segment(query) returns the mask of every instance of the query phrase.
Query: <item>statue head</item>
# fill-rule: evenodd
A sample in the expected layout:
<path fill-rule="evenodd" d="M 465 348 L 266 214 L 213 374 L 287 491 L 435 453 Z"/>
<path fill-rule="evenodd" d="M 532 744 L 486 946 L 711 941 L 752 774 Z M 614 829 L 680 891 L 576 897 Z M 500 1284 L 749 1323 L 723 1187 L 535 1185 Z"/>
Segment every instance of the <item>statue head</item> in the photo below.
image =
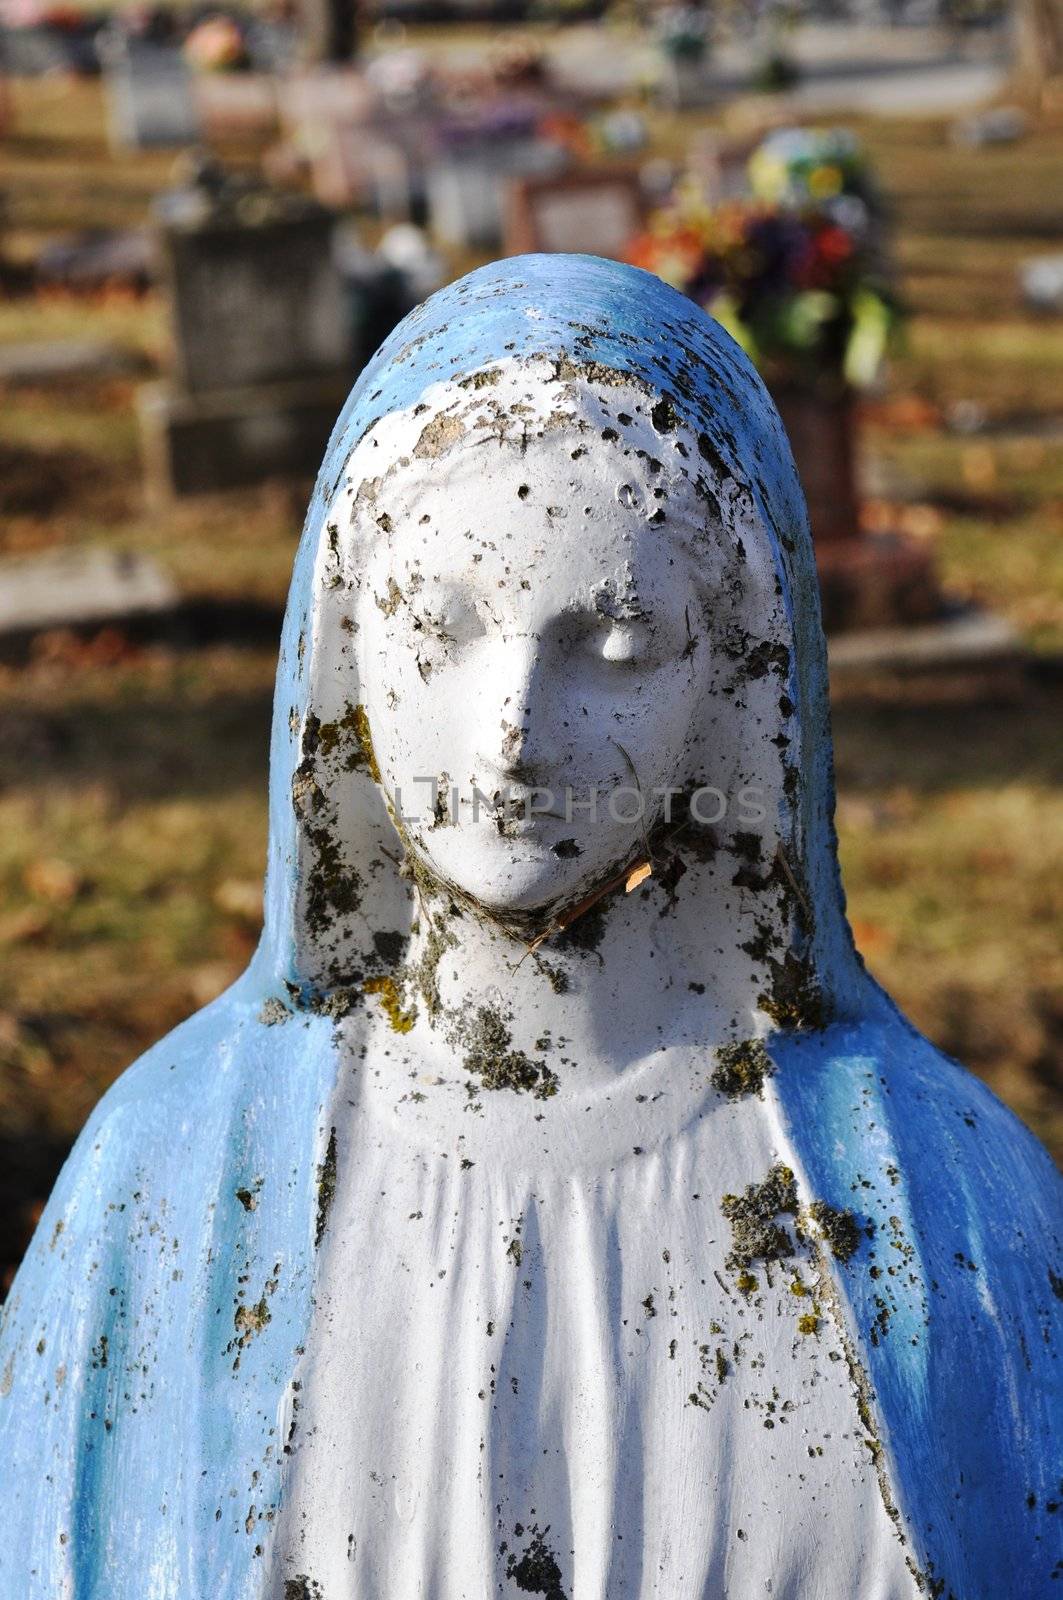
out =
<path fill-rule="evenodd" d="M 700 448 L 697 435 L 657 394 L 627 379 L 537 359 L 501 362 L 435 388 L 424 410 L 390 417 L 371 445 L 353 452 L 346 529 L 343 592 L 357 595 L 355 643 L 362 697 L 382 786 L 406 841 L 424 869 L 491 916 L 514 917 L 531 931 L 651 850 L 651 841 L 675 829 L 744 828 L 778 810 L 783 762 L 763 732 L 776 726 L 790 668 L 789 626 L 751 496 Z"/>
<path fill-rule="evenodd" d="M 791 457 L 774 408 L 742 353 L 707 316 L 648 274 L 590 258 L 547 256 L 497 263 L 442 291 L 405 321 L 363 375 L 334 434 L 303 535 L 287 620 L 275 724 L 270 917 L 300 983 L 337 984 L 384 932 L 410 926 L 413 883 L 432 883 L 526 941 L 565 923 L 572 909 L 643 861 L 657 862 L 677 838 L 696 851 L 730 849 L 754 876 L 795 886 L 806 941 L 816 936 L 813 899 L 829 908 L 817 936 L 841 918 L 829 826 L 830 791 L 823 655 L 809 534 Z"/>

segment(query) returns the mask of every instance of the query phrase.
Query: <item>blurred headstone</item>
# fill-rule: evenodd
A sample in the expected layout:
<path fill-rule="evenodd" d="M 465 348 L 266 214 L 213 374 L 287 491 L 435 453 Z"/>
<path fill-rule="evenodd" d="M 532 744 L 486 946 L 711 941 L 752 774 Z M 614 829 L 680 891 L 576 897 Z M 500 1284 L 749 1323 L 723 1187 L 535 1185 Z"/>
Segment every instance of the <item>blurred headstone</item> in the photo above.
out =
<path fill-rule="evenodd" d="M 350 381 L 345 377 L 330 383 L 321 379 L 216 391 L 196 396 L 164 383 L 145 386 L 137 396 L 149 492 L 156 500 L 241 487 L 273 479 L 309 479 L 347 392 Z"/>
<path fill-rule="evenodd" d="M 151 558 L 130 552 L 91 550 L 68 550 L 40 557 L 0 563 L 0 643 L 6 644 L 52 628 L 88 628 L 117 623 L 129 623 L 174 611 L 178 603 L 177 593 L 169 577 Z"/>
<path fill-rule="evenodd" d="M 426 174 L 427 203 L 432 230 L 441 243 L 457 248 L 497 250 L 502 243 L 507 185 L 511 179 L 556 176 L 568 165 L 568 153 L 562 146 L 535 133 L 535 118 L 510 117 L 504 114 L 486 115 L 475 124 L 455 123 L 440 128 L 437 153 Z"/>
<path fill-rule="evenodd" d="M 334 208 L 365 207 L 386 218 L 417 221 L 424 215 L 424 150 L 430 142 L 430 123 L 422 107 L 396 117 L 381 105 L 380 95 L 365 75 L 350 69 L 320 68 L 303 71 L 284 83 L 280 92 L 281 119 L 289 147 L 309 170 L 314 193 L 320 203 Z"/>
<path fill-rule="evenodd" d="M 6 70 L 18 77 L 32 77 L 60 72 L 67 69 L 66 57 L 59 42 L 53 39 L 46 28 L 30 25 L 11 26 L 5 16 L 2 26 L 2 47 Z"/>
<path fill-rule="evenodd" d="M 861 526 L 858 481 L 856 405 L 851 391 L 821 392 L 811 387 L 775 385 L 771 389 L 799 468 L 815 544 L 824 625 L 829 633 L 927 623 L 941 615 L 942 599 L 931 548 L 898 533 L 869 534 Z"/>
<path fill-rule="evenodd" d="M 157 267 L 154 241 L 148 229 L 88 230 L 52 240 L 43 246 L 34 264 L 34 276 L 38 285 L 57 286 L 77 292 L 92 292 L 108 286 L 120 286 L 138 291 L 145 291 L 156 279 Z"/>
<path fill-rule="evenodd" d="M 237 179 L 204 162 L 187 185 L 157 202 L 161 250 L 170 297 L 174 352 L 173 379 L 141 390 L 139 407 L 149 486 L 158 495 L 180 495 L 247 485 L 269 478 L 311 477 L 353 379 L 375 347 L 413 304 L 406 275 L 396 266 L 337 238 L 335 215 L 309 199 L 270 190 L 256 181 Z"/>
<path fill-rule="evenodd" d="M 349 122 L 335 122 L 319 127 L 310 158 L 311 177 L 315 195 L 323 204 L 342 209 L 361 206 L 386 219 L 417 220 L 425 213 L 425 177 L 417 124 L 400 130 L 360 126 Z"/>
<path fill-rule="evenodd" d="M 1028 115 L 1022 108 L 1013 106 L 997 106 L 959 120 L 952 125 L 949 131 L 950 142 L 959 147 L 973 149 L 987 146 L 1013 143 L 1024 137 L 1029 132 L 1030 120 Z"/>
<path fill-rule="evenodd" d="M 1031 258 L 1020 266 L 1020 281 L 1023 298 L 1028 306 L 1040 312 L 1063 313 L 1063 254 Z"/>
<path fill-rule="evenodd" d="M 704 204 L 711 207 L 728 200 L 747 198 L 749 191 L 748 166 L 749 157 L 760 142 L 762 130 L 759 126 L 755 132 L 748 131 L 742 134 L 726 134 L 715 128 L 696 129 L 691 135 L 686 149 L 685 168 L 688 179 L 700 195 Z"/>
<path fill-rule="evenodd" d="M 178 46 L 128 39 L 112 33 L 101 50 L 108 91 L 110 140 L 115 149 L 178 148 L 196 143 L 201 137 L 201 121 L 189 68 Z"/>
<path fill-rule="evenodd" d="M 300 25 L 301 47 L 307 60 L 324 62 L 347 62 L 353 57 L 357 39 L 359 15 L 356 0 L 296 0 L 296 11 Z"/>
<path fill-rule="evenodd" d="M 644 206 L 638 171 L 620 168 L 587 168 L 555 177 L 514 179 L 508 186 L 504 251 L 510 255 L 539 252 L 575 252 L 622 259 L 630 240 L 644 224 Z"/>
<path fill-rule="evenodd" d="M 148 363 L 141 352 L 110 340 L 84 339 L 80 340 L 40 340 L 9 343 L 0 346 L 0 383 L 29 385 L 74 379 L 122 376 L 143 372 Z"/>
<path fill-rule="evenodd" d="M 170 296 L 175 340 L 175 368 L 180 383 L 190 392 L 329 375 L 349 370 L 350 354 L 342 282 L 332 255 L 333 215 L 310 202 L 265 191 L 238 196 L 233 206 L 208 204 L 205 210 L 184 209 L 185 195 L 169 208 L 160 207 L 162 261 Z"/>
<path fill-rule="evenodd" d="M 300 138 L 318 125 L 329 122 L 366 123 L 377 101 L 363 74 L 350 67 L 318 67 L 294 71 L 278 84 L 278 101 L 282 124 L 289 137 Z"/>
<path fill-rule="evenodd" d="M 187 187 L 167 194 L 157 204 L 161 250 L 170 296 L 174 349 L 174 380 L 141 391 L 140 410 L 151 489 L 178 494 L 231 487 L 268 478 L 311 475 L 356 368 L 348 299 L 333 253 L 334 216 L 312 202 L 234 180 L 204 165 Z"/>
<path fill-rule="evenodd" d="M 341 225 L 337 234 L 335 258 L 342 276 L 355 355 L 355 370 L 360 370 L 400 320 L 422 300 L 441 286 L 449 275 L 443 259 L 432 249 L 423 231 L 410 223 L 396 225 L 382 236 L 375 250 L 365 250 L 352 224 Z"/>
<path fill-rule="evenodd" d="M 674 110 L 687 110 L 705 106 L 713 96 L 708 75 L 709 47 L 708 29 L 709 13 L 705 6 L 691 4 L 665 5 L 659 14 L 656 28 L 659 46 L 664 58 L 660 89 L 665 102 Z"/>
<path fill-rule="evenodd" d="M 977 609 L 958 607 L 918 626 L 878 627 L 831 636 L 828 644 L 832 700 L 855 694 L 865 700 L 881 696 L 895 705 L 898 699 L 1002 701 L 1022 698 L 1028 693 L 1027 652 L 1014 627 L 1004 619 Z"/>

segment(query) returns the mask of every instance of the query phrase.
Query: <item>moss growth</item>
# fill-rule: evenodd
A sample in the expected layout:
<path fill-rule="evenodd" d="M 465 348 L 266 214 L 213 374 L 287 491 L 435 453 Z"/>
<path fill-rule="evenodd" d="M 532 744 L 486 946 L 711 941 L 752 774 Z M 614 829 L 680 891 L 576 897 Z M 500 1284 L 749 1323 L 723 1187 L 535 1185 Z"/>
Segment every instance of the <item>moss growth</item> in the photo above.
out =
<path fill-rule="evenodd" d="M 311 995 L 306 1002 L 306 1008 L 316 1015 L 324 1016 L 333 1021 L 338 1021 L 350 1014 L 363 1000 L 363 989 L 353 988 L 342 984 L 326 993 Z"/>
<path fill-rule="evenodd" d="M 408 942 L 406 933 L 396 930 L 377 930 L 371 935 L 375 953 L 386 967 L 393 968 L 400 964 Z"/>
<path fill-rule="evenodd" d="M 745 653 L 744 660 L 746 676 L 750 679 L 759 679 L 773 670 L 784 676 L 789 672 L 790 660 L 790 650 L 780 641 L 760 641 Z"/>
<path fill-rule="evenodd" d="M 799 1333 L 803 1335 L 813 1335 L 817 1333 L 819 1325 L 819 1317 L 813 1313 L 807 1313 L 799 1316 L 797 1325 Z"/>
<path fill-rule="evenodd" d="M 368 716 L 364 706 L 358 704 L 350 712 L 352 726 L 358 741 L 360 756 L 374 782 L 381 783 L 380 770 L 375 756 Z"/>
<path fill-rule="evenodd" d="M 262 1332 L 271 1321 L 271 1315 L 264 1295 L 254 1307 L 243 1304 L 237 1306 L 234 1317 L 234 1325 L 239 1337 L 238 1343 L 242 1348 L 257 1334 Z"/>
<path fill-rule="evenodd" d="M 711 1075 L 712 1086 L 732 1100 L 753 1094 L 761 1095 L 765 1079 L 773 1074 L 774 1066 L 763 1044 L 756 1040 L 725 1044 L 717 1049 L 717 1063 Z"/>
<path fill-rule="evenodd" d="M 335 1196 L 337 1176 L 337 1151 L 336 1128 L 332 1126 L 330 1133 L 324 1158 L 317 1168 L 317 1207 L 315 1233 L 315 1245 L 319 1247 L 323 1239 L 331 1206 Z"/>
<path fill-rule="evenodd" d="M 424 941 L 422 954 L 417 961 L 407 966 L 405 970 L 408 981 L 420 996 L 430 1020 L 436 1016 L 441 1004 L 438 980 L 439 964 L 447 950 L 457 946 L 458 940 L 446 924 L 445 915 L 429 919 L 428 932 Z"/>
<path fill-rule="evenodd" d="M 381 1004 L 393 1030 L 402 1035 L 411 1031 L 416 1019 L 416 1009 L 403 1010 L 402 1001 L 396 980 L 392 976 L 384 975 L 366 979 L 363 984 L 363 991 L 367 994 L 374 994 L 380 997 Z"/>
<path fill-rule="evenodd" d="M 360 906 L 362 884 L 359 875 L 346 862 L 337 840 L 328 826 L 306 825 L 305 836 L 318 855 L 306 879 L 306 919 L 311 932 L 320 933 L 329 930 L 334 919 L 352 915 Z"/>
<path fill-rule="evenodd" d="M 770 989 L 758 997 L 757 1004 L 779 1028 L 821 1030 L 827 1026 L 827 1014 L 820 986 L 809 962 L 788 950 L 781 962 L 769 956 L 766 962 L 769 971 Z"/>
<path fill-rule="evenodd" d="M 588 954 L 597 954 L 599 945 L 604 935 L 608 908 L 606 899 L 602 898 L 590 906 L 580 916 L 569 923 L 557 937 L 557 944 Z"/>
<path fill-rule="evenodd" d="M 521 1051 L 512 1049 L 512 1035 L 501 1013 L 492 1007 L 479 1007 L 474 1020 L 464 1028 L 465 1055 L 463 1062 L 466 1071 L 479 1077 L 481 1087 L 490 1090 L 507 1089 L 529 1093 L 536 1099 L 548 1099 L 558 1092 L 558 1076 L 548 1068 L 544 1060 L 534 1060 Z"/>
<path fill-rule="evenodd" d="M 323 724 L 311 714 L 306 720 L 303 737 L 303 757 L 292 776 L 292 801 L 303 835 L 315 855 L 305 881 L 305 914 L 310 931 L 319 934 L 329 929 L 335 918 L 349 915 L 358 908 L 361 898 L 361 879 L 345 860 L 336 831 L 337 813 L 319 779 L 318 758 L 323 755 L 322 728 L 337 729 L 341 724 Z M 330 732 L 327 744 L 334 754 L 339 745 L 339 736 Z M 348 760 L 348 770 L 362 761 L 362 752 L 360 748 Z M 349 712 L 352 727 L 357 726 L 358 706 Z"/>
<path fill-rule="evenodd" d="M 530 1543 L 521 1557 L 510 1554 L 507 1563 L 506 1576 L 520 1591 L 543 1596 L 545 1600 L 568 1600 L 562 1584 L 561 1571 L 555 1556 L 546 1545 L 543 1533 L 534 1525 Z M 516 1528 L 518 1538 L 524 1531 L 519 1523 Z"/>
<path fill-rule="evenodd" d="M 540 958 L 537 962 L 538 969 L 547 980 L 554 993 L 561 994 L 568 992 L 570 986 L 568 975 L 563 969 Z"/>
<path fill-rule="evenodd" d="M 394 577 L 389 577 L 387 598 L 382 600 L 379 596 L 375 596 L 375 602 L 378 608 L 387 617 L 392 617 L 405 599 Z M 385 518 L 377 518 L 378 524 L 383 526 Z M 384 531 L 390 531 L 390 519 L 387 519 L 387 526 Z"/>
<path fill-rule="evenodd" d="M 267 1026 L 281 1024 L 289 1020 L 292 1015 L 291 1010 L 278 997 L 269 997 L 264 1002 L 260 1010 L 258 1017 L 259 1022 Z"/>
<path fill-rule="evenodd" d="M 725 1195 L 720 1206 L 732 1229 L 732 1248 L 727 1257 L 728 1267 L 747 1270 L 755 1260 L 781 1260 L 793 1254 L 793 1243 L 787 1230 L 774 1220 L 779 1214 L 797 1214 L 796 1182 L 792 1170 L 780 1163 L 770 1169 L 763 1183 L 749 1185 L 742 1196 Z"/>
<path fill-rule="evenodd" d="M 338 756 L 342 758 L 342 770 L 351 771 L 366 768 L 376 777 L 375 764 L 369 739 L 367 714 L 361 705 L 348 704 L 343 714 L 333 722 L 323 723 L 312 714 L 307 716 L 303 747 L 306 753 L 320 754 L 322 759 L 331 762 Z"/>
<path fill-rule="evenodd" d="M 859 1247 L 862 1232 L 852 1211 L 836 1208 L 821 1200 L 815 1200 L 807 1209 L 820 1230 L 834 1257 L 843 1263 L 848 1261 Z"/>
<path fill-rule="evenodd" d="M 474 373 L 465 378 L 458 380 L 458 387 L 476 390 L 496 385 L 500 381 L 501 375 L 501 368 L 489 368 Z"/>

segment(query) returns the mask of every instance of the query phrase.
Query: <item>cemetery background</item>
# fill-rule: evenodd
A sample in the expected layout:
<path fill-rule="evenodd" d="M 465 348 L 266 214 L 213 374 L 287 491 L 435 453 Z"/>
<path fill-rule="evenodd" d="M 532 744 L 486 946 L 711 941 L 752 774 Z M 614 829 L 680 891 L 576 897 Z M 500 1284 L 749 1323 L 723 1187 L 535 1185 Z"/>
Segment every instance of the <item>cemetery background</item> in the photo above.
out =
<path fill-rule="evenodd" d="M 101 549 L 156 557 L 174 582 L 193 624 L 187 638 L 158 638 L 107 625 L 84 634 L 54 628 L 0 652 L 0 1266 L 10 1274 L 68 1146 L 106 1085 L 149 1043 L 223 989 L 241 970 L 257 940 L 265 833 L 267 735 L 279 619 L 307 490 L 287 483 L 153 505 L 143 493 L 135 394 L 145 377 L 168 366 L 168 323 L 161 291 L 108 287 L 88 296 L 62 291 L 0 297 L 0 348 L 48 339 L 115 340 L 128 362 L 54 382 L 0 365 L 0 558 Z M 891 203 L 909 327 L 885 391 L 863 404 L 872 491 L 863 509 L 867 526 L 897 526 L 933 549 L 946 589 L 984 604 L 1013 623 L 1031 657 L 1022 683 L 993 691 L 844 698 L 835 711 L 841 853 L 856 939 L 871 968 L 925 1033 L 984 1078 L 1062 1156 L 1063 953 L 1063 460 L 1063 321 L 1024 310 L 1015 285 L 1022 261 L 1059 248 L 1063 230 L 1063 102 L 1044 110 L 1019 141 L 980 148 L 949 142 L 950 114 L 844 118 L 865 142 Z M 11 120 L 0 147 L 6 207 L 0 250 L 10 269 L 71 228 L 139 226 L 173 174 L 172 151 L 112 151 L 100 82 L 53 75 L 10 83 Z M 642 106 L 655 156 L 678 157 L 698 129 L 720 123 L 718 106 L 685 112 Z M 213 147 L 245 164 L 262 155 L 261 139 Z M 450 249 L 444 259 L 451 276 L 493 253 Z M 413 30 L 413 41 L 431 46 L 434 30 Z"/>

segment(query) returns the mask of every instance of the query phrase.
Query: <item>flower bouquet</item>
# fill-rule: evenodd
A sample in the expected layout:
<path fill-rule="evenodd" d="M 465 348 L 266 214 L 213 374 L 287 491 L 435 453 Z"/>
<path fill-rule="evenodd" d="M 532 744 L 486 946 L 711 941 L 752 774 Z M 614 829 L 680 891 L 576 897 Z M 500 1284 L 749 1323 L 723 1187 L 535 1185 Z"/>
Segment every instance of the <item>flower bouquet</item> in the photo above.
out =
<path fill-rule="evenodd" d="M 889 286 L 870 229 L 842 220 L 823 205 L 796 208 L 764 199 L 730 201 L 711 208 L 680 192 L 671 205 L 653 216 L 645 233 L 634 241 L 628 258 L 681 289 L 723 323 L 763 372 L 770 384 L 798 385 L 822 391 L 866 387 L 875 379 L 900 311 Z"/>
<path fill-rule="evenodd" d="M 858 145 L 847 135 L 788 130 L 765 139 L 749 162 L 750 197 L 709 205 L 693 182 L 681 183 L 668 206 L 654 214 L 629 251 L 629 259 L 681 289 L 726 327 L 760 369 L 783 417 L 804 488 L 819 559 L 824 611 L 829 626 L 878 625 L 930 615 L 937 600 L 927 553 L 896 542 L 874 546 L 861 538 L 857 465 L 857 392 L 874 382 L 901 316 L 891 285 L 882 240 L 882 207 Z"/>

